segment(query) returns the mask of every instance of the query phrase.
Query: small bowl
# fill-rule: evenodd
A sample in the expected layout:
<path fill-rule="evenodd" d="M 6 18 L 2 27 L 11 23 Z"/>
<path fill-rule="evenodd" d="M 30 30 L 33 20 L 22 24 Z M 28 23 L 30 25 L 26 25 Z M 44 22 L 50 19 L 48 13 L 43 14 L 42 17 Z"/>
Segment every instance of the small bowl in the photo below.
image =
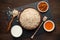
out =
<path fill-rule="evenodd" d="M 40 12 L 44 12 L 48 11 L 49 7 L 48 3 L 45 1 L 40 1 L 37 6 L 37 7 Z M 44 11 L 40 10 L 39 5 L 42 3 L 46 3 L 47 5 L 47 9 Z"/>
<path fill-rule="evenodd" d="M 16 38 L 17 38 L 21 36 L 23 32 L 22 28 L 18 25 L 14 25 L 11 29 L 11 35 Z"/>
<path fill-rule="evenodd" d="M 50 32 L 54 30 L 55 26 L 54 22 L 50 20 L 47 20 L 43 25 L 43 27 L 45 31 Z M 53 25 L 52 29 L 48 30 L 49 29 L 46 29 L 45 25 L 47 22 L 51 22 Z"/>

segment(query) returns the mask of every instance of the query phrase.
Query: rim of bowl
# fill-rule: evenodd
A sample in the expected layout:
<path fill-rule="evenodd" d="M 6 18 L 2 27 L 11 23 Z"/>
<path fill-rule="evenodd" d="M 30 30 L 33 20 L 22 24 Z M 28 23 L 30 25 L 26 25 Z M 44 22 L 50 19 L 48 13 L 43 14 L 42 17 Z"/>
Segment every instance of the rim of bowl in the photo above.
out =
<path fill-rule="evenodd" d="M 38 1 L 37 7 L 40 12 L 44 12 L 48 11 L 49 7 L 49 4 L 45 1 L 40 1 L 39 3 Z M 47 9 L 45 11 L 41 11 L 38 6 L 40 6 L 38 5 L 42 2 L 45 2 L 47 5 Z"/>
<path fill-rule="evenodd" d="M 43 27 L 45 31 L 50 32 L 54 30 L 55 26 L 54 22 L 50 20 L 48 20 L 44 23 Z M 53 28 L 51 30 L 47 30 L 45 27 L 45 25 L 47 22 L 51 22 L 53 24 Z"/>

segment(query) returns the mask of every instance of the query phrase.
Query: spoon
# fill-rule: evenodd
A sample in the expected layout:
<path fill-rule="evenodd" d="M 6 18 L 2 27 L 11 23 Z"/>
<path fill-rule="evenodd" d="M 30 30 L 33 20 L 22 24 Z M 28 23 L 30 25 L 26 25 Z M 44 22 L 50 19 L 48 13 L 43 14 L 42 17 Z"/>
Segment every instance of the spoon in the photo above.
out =
<path fill-rule="evenodd" d="M 9 31 L 11 27 L 12 21 L 13 23 L 13 20 L 18 14 L 19 13 L 18 10 L 14 9 L 10 14 L 12 15 L 12 17 L 8 25 L 7 31 Z"/>
<path fill-rule="evenodd" d="M 45 17 L 44 15 L 43 20 L 39 27 L 38 27 L 34 33 L 31 37 L 32 40 L 36 34 L 41 26 L 47 19 L 46 15 Z"/>

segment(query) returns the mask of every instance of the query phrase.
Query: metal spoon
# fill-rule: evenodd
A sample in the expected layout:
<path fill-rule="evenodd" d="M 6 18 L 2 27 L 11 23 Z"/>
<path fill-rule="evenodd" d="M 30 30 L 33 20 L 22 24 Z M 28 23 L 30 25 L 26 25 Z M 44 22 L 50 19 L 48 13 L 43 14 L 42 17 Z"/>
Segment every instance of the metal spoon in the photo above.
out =
<path fill-rule="evenodd" d="M 12 21 L 13 23 L 13 20 L 18 14 L 19 13 L 18 10 L 14 9 L 10 14 L 12 15 L 12 17 L 8 25 L 7 31 L 9 31 L 11 27 Z"/>
<path fill-rule="evenodd" d="M 38 27 L 34 33 L 31 37 L 32 40 L 36 34 L 41 26 L 47 19 L 46 15 L 45 17 L 44 15 L 43 20 L 39 27 Z"/>

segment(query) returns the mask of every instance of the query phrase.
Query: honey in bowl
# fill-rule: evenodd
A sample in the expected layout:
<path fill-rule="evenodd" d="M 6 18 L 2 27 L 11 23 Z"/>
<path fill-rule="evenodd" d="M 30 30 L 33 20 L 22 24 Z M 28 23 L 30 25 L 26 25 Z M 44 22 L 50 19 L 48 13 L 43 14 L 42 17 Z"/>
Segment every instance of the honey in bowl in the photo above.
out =
<path fill-rule="evenodd" d="M 53 21 L 49 20 L 47 20 L 44 24 L 44 26 L 43 26 L 46 31 L 49 32 L 53 31 L 55 27 L 55 25 Z"/>
<path fill-rule="evenodd" d="M 49 7 L 48 3 L 44 1 L 40 1 L 37 6 L 38 10 L 41 12 L 46 12 L 47 11 Z"/>

